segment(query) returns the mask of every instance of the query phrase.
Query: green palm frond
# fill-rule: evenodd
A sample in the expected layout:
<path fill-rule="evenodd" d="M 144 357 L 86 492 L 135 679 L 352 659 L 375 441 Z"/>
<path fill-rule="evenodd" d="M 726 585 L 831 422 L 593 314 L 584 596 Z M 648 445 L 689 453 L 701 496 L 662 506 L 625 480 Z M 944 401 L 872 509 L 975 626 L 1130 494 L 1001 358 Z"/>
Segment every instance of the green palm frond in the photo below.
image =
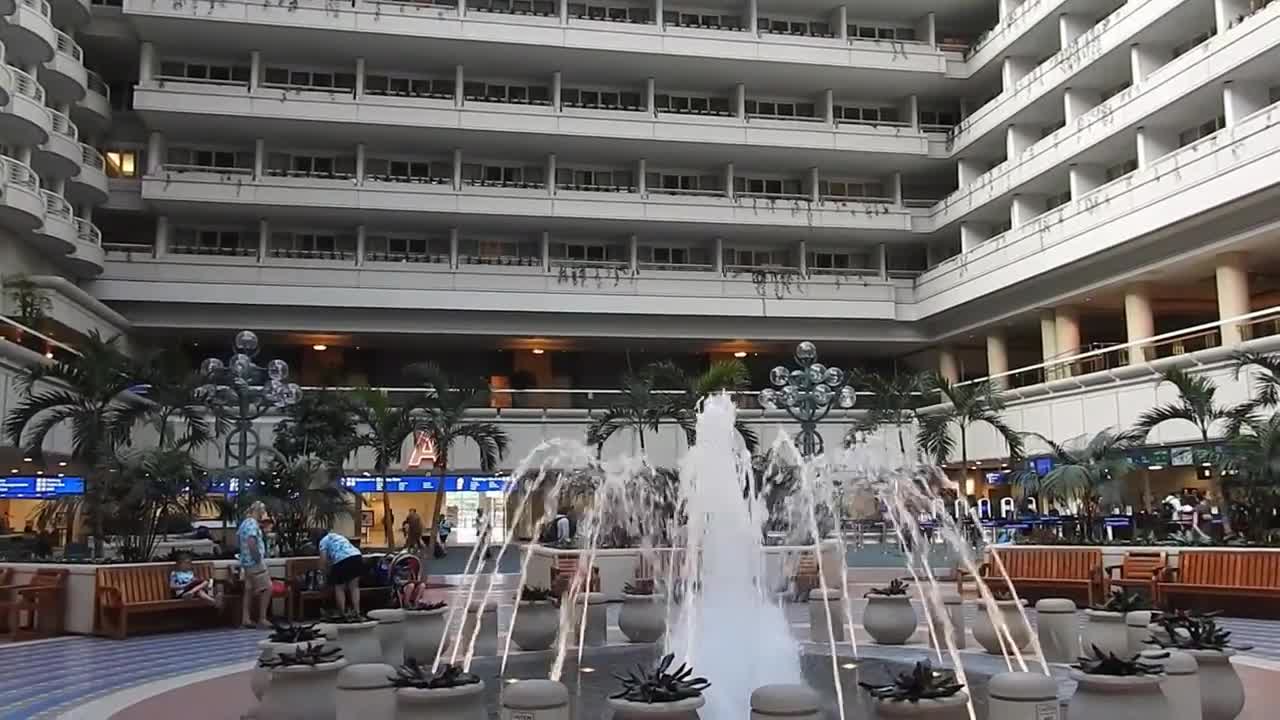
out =
<path fill-rule="evenodd" d="M 925 386 L 926 392 L 936 392 L 945 407 L 920 418 L 921 431 L 917 439 L 920 448 L 940 463 L 947 462 L 956 445 L 950 434 L 953 425 L 965 437 L 970 427 L 980 424 L 990 426 L 1006 442 L 1012 459 L 1021 457 L 1023 448 L 1022 437 L 1007 424 L 1001 414 L 1006 405 L 1003 396 L 996 387 L 987 381 L 959 384 L 935 374 L 928 377 Z M 967 451 L 961 446 L 962 455 Z"/>

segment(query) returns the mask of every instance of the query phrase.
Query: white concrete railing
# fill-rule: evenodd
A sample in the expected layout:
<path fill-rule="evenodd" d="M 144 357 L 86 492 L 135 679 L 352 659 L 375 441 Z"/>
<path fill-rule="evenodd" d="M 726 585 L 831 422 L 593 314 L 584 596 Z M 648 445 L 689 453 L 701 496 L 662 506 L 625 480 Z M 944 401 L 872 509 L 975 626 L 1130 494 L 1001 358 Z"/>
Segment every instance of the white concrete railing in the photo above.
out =
<path fill-rule="evenodd" d="M 76 126 L 66 114 L 50 108 L 48 111 L 52 119 L 51 131 L 56 134 L 68 140 L 78 143 L 78 130 Z"/>
<path fill-rule="evenodd" d="M 17 93 L 43 104 L 45 100 L 45 93 L 44 89 L 34 77 L 24 71 L 12 66 L 8 66 L 8 71 L 15 77 Z"/>
<path fill-rule="evenodd" d="M 87 70 L 87 90 L 101 95 L 109 100 L 110 98 L 110 92 L 109 87 L 100 75 L 96 72 L 92 70 Z"/>
<path fill-rule="evenodd" d="M 73 219 L 73 210 L 70 202 L 56 192 L 48 190 L 42 190 L 41 193 L 44 199 L 46 216 L 51 216 L 55 218 L 66 222 L 71 223 Z"/>
<path fill-rule="evenodd" d="M 56 51 L 70 56 L 77 62 L 83 62 L 83 52 L 81 48 L 69 34 L 58 30 L 57 37 Z"/>
<path fill-rule="evenodd" d="M 81 143 L 81 147 L 82 163 L 87 167 L 102 171 L 105 169 L 105 159 L 101 152 L 95 148 L 85 143 Z"/>
<path fill-rule="evenodd" d="M 28 166 L 14 159 L 6 157 L 0 157 L 0 164 L 3 168 L 3 179 L 6 184 L 11 183 L 35 192 L 39 190 L 39 179 L 35 172 Z"/>
<path fill-rule="evenodd" d="M 101 231 L 90 221 L 86 219 L 78 217 L 74 219 L 77 237 L 80 242 L 86 243 L 97 247 L 101 247 L 102 241 Z"/>

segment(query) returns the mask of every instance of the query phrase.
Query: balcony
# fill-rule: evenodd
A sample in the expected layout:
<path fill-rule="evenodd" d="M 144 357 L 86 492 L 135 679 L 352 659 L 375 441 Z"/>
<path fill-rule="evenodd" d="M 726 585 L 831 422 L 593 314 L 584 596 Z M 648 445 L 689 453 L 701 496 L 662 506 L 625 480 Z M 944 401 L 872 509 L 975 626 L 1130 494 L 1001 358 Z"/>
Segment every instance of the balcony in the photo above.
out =
<path fill-rule="evenodd" d="M 47 140 L 36 148 L 32 154 L 32 165 L 46 179 L 66 179 L 78 174 L 82 161 L 82 153 L 76 127 L 65 114 L 49 109 L 49 114 L 52 120 L 51 131 Z"/>
<path fill-rule="evenodd" d="M 35 235 L 46 243 L 49 254 L 62 255 L 74 252 L 78 238 L 72 207 L 68 201 L 53 191 L 41 190 L 44 208 L 42 225 L 35 231 Z"/>
<path fill-rule="evenodd" d="M 21 66 L 39 65 L 54 59 L 57 42 L 57 32 L 52 23 L 50 4 L 45 0 L 18 0 L 15 11 L 0 23 L 0 39 L 6 48 L 6 61 Z"/>
<path fill-rule="evenodd" d="M 66 190 L 67 198 L 77 205 L 100 205 L 109 198 L 109 181 L 105 173 L 105 161 L 99 150 L 80 142 L 81 160 L 78 174 L 69 179 Z"/>
<path fill-rule="evenodd" d="M 55 56 L 38 71 L 41 83 L 45 88 L 50 101 L 56 106 L 78 102 L 86 95 L 87 71 L 83 63 L 83 54 L 79 45 L 66 33 L 57 31 Z"/>
<path fill-rule="evenodd" d="M 83 28 L 91 20 L 91 0 L 51 0 L 52 6 L 52 13 L 55 23 L 59 27 Z"/>
<path fill-rule="evenodd" d="M 21 231 L 31 230 L 41 225 L 44 215 L 44 201 L 40 193 L 38 177 L 31 168 L 11 158 L 0 156 L 0 221 L 5 227 Z"/>
<path fill-rule="evenodd" d="M 8 142 L 18 146 L 40 146 L 51 136 L 53 120 L 51 112 L 45 105 L 44 89 L 32 76 L 12 66 L 3 66 L 2 71 L 11 80 L 8 103 L 0 110 L 0 133 Z"/>
<path fill-rule="evenodd" d="M 1274 168 L 1280 160 L 1280 119 L 1273 104 L 1231 126 L 1171 153 L 1138 170 L 1071 201 L 1015 229 L 986 241 L 968 252 L 947 259 L 921 276 L 916 283 L 917 313 L 922 318 L 947 310 L 1121 245 L 1129 241 L 1203 215 L 1221 206 L 1275 186 Z M 1202 230 L 1197 234 L 1200 251 L 1207 251 Z"/>
<path fill-rule="evenodd" d="M 75 233 L 74 249 L 67 257 L 66 262 L 77 276 L 87 278 L 95 277 L 101 274 L 104 268 L 105 258 L 100 231 L 88 220 L 81 218 L 73 218 Z"/>
<path fill-rule="evenodd" d="M 251 94 L 247 85 L 192 82 L 171 78 L 158 78 L 153 84 L 137 86 L 133 105 L 145 117 L 161 113 L 174 116 L 160 121 L 172 123 L 175 116 L 194 115 L 324 123 L 332 126 L 335 133 L 344 133 L 354 142 L 381 128 L 428 128 L 447 132 L 504 133 L 618 140 L 645 140 L 702 146 L 721 145 L 941 157 L 945 156 L 944 140 L 900 123 L 829 123 L 822 120 L 750 118 L 665 112 L 656 113 L 564 107 L 559 113 L 553 106 L 468 101 L 460 108 L 449 98 L 364 95 L 358 98 L 343 92 L 289 92 L 265 87 Z"/>
<path fill-rule="evenodd" d="M 76 124 L 91 135 L 99 133 L 110 124 L 112 112 L 110 102 L 109 88 L 98 73 L 87 71 L 86 90 L 84 97 L 71 107 L 71 115 Z"/>
<path fill-rule="evenodd" d="M 635 221 L 694 225 L 774 226 L 815 230 L 910 230 L 912 213 L 889 204 L 860 202 L 814 204 L 807 200 L 766 197 L 742 197 L 626 192 L 610 193 L 588 192 L 551 195 L 545 187 L 521 187 L 477 184 L 455 189 L 448 185 L 384 182 L 358 185 L 353 178 L 276 177 L 255 178 L 246 170 L 165 166 L 163 175 L 143 178 L 142 199 L 161 205 L 198 205 L 244 209 L 321 208 L 374 217 L 401 216 L 406 219 L 428 214 L 626 222 Z"/>

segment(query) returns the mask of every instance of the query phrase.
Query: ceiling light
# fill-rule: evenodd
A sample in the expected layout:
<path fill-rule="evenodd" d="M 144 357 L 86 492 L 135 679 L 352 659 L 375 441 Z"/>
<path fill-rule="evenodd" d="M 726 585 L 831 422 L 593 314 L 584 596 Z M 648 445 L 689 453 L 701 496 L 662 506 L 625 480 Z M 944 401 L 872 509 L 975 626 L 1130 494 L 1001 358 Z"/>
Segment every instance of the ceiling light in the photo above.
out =
<path fill-rule="evenodd" d="M 1213 463 L 1207 462 L 1202 462 L 1200 467 L 1211 467 Z"/>
<path fill-rule="evenodd" d="M 54 355 L 52 351 L 47 351 L 44 356 L 48 359 L 53 359 Z"/>
<path fill-rule="evenodd" d="M 11 468 L 11 473 L 15 473 L 15 474 L 19 472 L 19 469 L 17 468 Z"/>
<path fill-rule="evenodd" d="M 36 475 L 40 476 L 44 475 L 44 471 L 42 470 L 37 470 L 36 473 Z"/>
<path fill-rule="evenodd" d="M 30 456 L 25 456 L 22 458 L 23 462 L 28 463 L 33 462 L 33 458 Z"/>
<path fill-rule="evenodd" d="M 57 477 L 62 478 L 66 477 L 64 473 L 59 473 L 58 472 Z"/>
<path fill-rule="evenodd" d="M 591 673 L 595 672 L 595 668 L 591 667 L 583 667 L 579 670 L 584 673 Z"/>
<path fill-rule="evenodd" d="M 1147 469 L 1152 471 L 1165 469 L 1163 465 L 1155 464 L 1157 465 L 1148 465 Z"/>
<path fill-rule="evenodd" d="M 328 346 L 324 344 L 318 344 L 313 344 L 312 349 L 316 351 L 322 352 L 327 350 Z"/>
<path fill-rule="evenodd" d="M 737 351 L 732 355 L 736 358 L 740 358 L 738 359 L 744 358 L 747 356 L 747 352 L 743 351 Z"/>
<path fill-rule="evenodd" d="M 541 348 L 534 348 L 531 352 L 535 355 L 543 355 L 545 352 L 545 350 Z"/>
<path fill-rule="evenodd" d="M 68 463 L 66 461 L 62 461 L 58 463 L 59 467 L 67 467 Z"/>
<path fill-rule="evenodd" d="M 848 670 L 856 669 L 858 664 L 851 662 L 847 662 L 841 665 L 842 668 Z"/>

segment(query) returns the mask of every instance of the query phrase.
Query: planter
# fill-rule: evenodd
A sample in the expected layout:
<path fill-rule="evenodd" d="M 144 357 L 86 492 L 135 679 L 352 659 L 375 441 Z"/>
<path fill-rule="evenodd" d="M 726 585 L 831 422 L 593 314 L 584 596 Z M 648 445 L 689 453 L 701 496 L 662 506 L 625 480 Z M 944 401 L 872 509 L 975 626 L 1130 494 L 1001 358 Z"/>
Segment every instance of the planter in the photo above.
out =
<path fill-rule="evenodd" d="M 1126 637 L 1129 656 L 1137 655 L 1153 646 L 1148 641 L 1151 637 L 1150 625 L 1158 613 L 1148 610 L 1131 611 L 1125 615 Z"/>
<path fill-rule="evenodd" d="M 1112 676 L 1088 675 L 1074 669 L 1069 676 L 1077 682 L 1077 688 L 1068 705 L 1067 716 L 1071 718 L 1096 718 L 1108 720 L 1165 720 L 1170 712 L 1169 704 L 1160 688 L 1161 676 L 1116 677 Z"/>
<path fill-rule="evenodd" d="M 394 673 L 394 667 L 382 664 L 349 665 L 338 673 L 336 685 L 335 700 L 337 720 L 395 720 L 395 700 L 394 689 L 389 679 Z"/>
<path fill-rule="evenodd" d="M 618 622 L 619 628 L 629 641 L 635 643 L 649 643 L 656 642 L 664 636 L 666 631 L 666 615 L 664 605 L 658 601 L 657 595 L 633 595 L 624 593 L 622 607 L 619 614 Z"/>
<path fill-rule="evenodd" d="M 594 592 L 580 594 L 576 599 L 573 606 L 571 622 L 573 629 L 571 642 L 576 644 L 580 637 L 584 646 L 591 647 L 597 647 L 605 645 L 607 641 L 607 608 L 605 604 L 606 598 L 602 593 Z M 586 602 L 585 623 L 585 633 L 581 632 L 583 619 L 582 602 Z"/>
<path fill-rule="evenodd" d="M 1056 679 L 1034 672 L 1007 672 L 992 676 L 987 685 L 988 697 L 987 720 L 1021 720 L 1033 718 L 1040 720 L 1058 720 L 1060 716 L 1060 706 L 1058 698 L 1058 687 Z"/>
<path fill-rule="evenodd" d="M 705 699 L 700 696 L 670 703 L 641 703 L 612 698 L 608 699 L 608 704 L 613 710 L 613 720 L 699 720 L 698 709 L 704 705 Z"/>
<path fill-rule="evenodd" d="M 258 720 L 336 720 L 335 695 L 336 678 L 339 672 L 348 665 L 346 659 L 314 666 L 298 666 L 271 669 L 271 679 L 258 712 Z"/>
<path fill-rule="evenodd" d="M 822 699 L 811 687 L 803 685 L 776 684 L 763 686 L 753 691 L 750 698 L 751 720 L 776 720 L 784 718 L 790 720 L 822 720 Z"/>
<path fill-rule="evenodd" d="M 435 658 L 443 638 L 446 615 L 448 606 L 433 610 L 425 611 L 405 610 L 405 619 L 402 624 L 404 651 L 405 658 L 412 658 L 428 664 Z"/>
<path fill-rule="evenodd" d="M 1031 630 L 1023 619 L 1018 601 L 996 601 L 1000 614 L 997 621 L 1008 629 L 1014 645 L 1020 651 L 1027 647 L 1031 639 Z M 985 601 L 977 604 L 977 613 L 972 633 L 975 640 L 990 654 L 1002 655 L 1000 636 L 997 633 Z"/>
<path fill-rule="evenodd" d="M 533 651 L 547 650 L 554 644 L 558 635 L 560 609 L 550 601 L 537 601 L 535 602 L 520 602 L 513 626 L 510 631 L 511 640 L 520 650 Z"/>
<path fill-rule="evenodd" d="M 378 622 L 372 620 L 367 622 L 334 624 L 338 636 L 337 643 L 342 649 L 344 658 L 350 664 L 383 663 L 382 649 L 377 632 Z"/>
<path fill-rule="evenodd" d="M 378 622 L 376 633 L 381 650 L 382 662 L 393 667 L 400 666 L 404 661 L 404 636 L 402 630 L 405 612 L 397 609 L 370 610 L 369 617 Z"/>
<path fill-rule="evenodd" d="M 561 683 L 549 680 L 534 679 L 519 681 L 504 687 L 501 697 L 501 720 L 570 720 L 570 699 L 568 689 Z"/>
<path fill-rule="evenodd" d="M 843 642 L 845 638 L 845 615 L 841 592 L 837 590 L 827 590 L 815 589 L 810 592 L 808 599 L 810 626 L 810 641 L 817 643 L 830 643 L 833 637 L 835 642 Z M 830 624 L 830 635 L 828 631 L 828 620 Z M 828 619 L 828 606 L 830 610 L 830 618 Z"/>
<path fill-rule="evenodd" d="M 1068 599 L 1046 598 L 1037 602 L 1035 606 L 1038 620 L 1037 630 L 1043 655 L 1048 662 L 1059 663 L 1075 663 L 1081 654 L 1079 626 L 1077 620 L 1077 608 L 1074 602 Z"/>
<path fill-rule="evenodd" d="M 468 609 L 466 614 L 462 632 L 458 640 L 462 646 L 458 653 L 458 657 L 466 657 L 470 654 L 476 656 L 493 656 L 498 654 L 497 633 L 498 635 L 497 605 L 492 603 L 484 605 L 482 610 L 481 603 L 474 603 Z M 471 648 L 472 636 L 479 621 L 479 633 L 476 637 L 473 652 Z"/>
<path fill-rule="evenodd" d="M 452 688 L 434 689 L 400 688 L 395 691 L 396 720 L 486 720 L 487 716 L 484 704 L 484 682 L 476 683 Z"/>
<path fill-rule="evenodd" d="M 934 647 L 947 648 L 947 642 L 944 638 L 946 625 L 942 617 L 944 613 L 951 623 L 951 641 L 957 649 L 963 649 L 967 646 L 966 629 L 966 623 L 964 613 L 964 600 L 956 594 L 942 594 L 940 607 L 930 606 L 931 637 L 930 642 Z"/>
<path fill-rule="evenodd" d="M 875 702 L 876 716 L 882 718 L 928 718 L 932 720 L 968 720 L 968 695 L 962 691 L 957 694 L 946 698 L 920 700 L 916 702 L 881 700 Z"/>
<path fill-rule="evenodd" d="M 1201 698 L 1201 704 L 1203 720 L 1232 720 L 1240 714 L 1245 702 L 1244 690 L 1240 679 L 1230 660 L 1235 651 L 1186 650 L 1198 663 Z"/>
<path fill-rule="evenodd" d="M 1129 651 L 1128 631 L 1123 613 L 1088 609 L 1086 613 L 1087 622 L 1083 630 L 1081 643 L 1083 656 L 1091 657 L 1095 646 L 1104 653 L 1110 653 L 1122 658 L 1129 658 L 1134 654 Z"/>
<path fill-rule="evenodd" d="M 915 611 L 910 602 L 910 597 L 906 595 L 894 596 L 882 596 L 872 595 L 867 598 L 867 605 L 863 615 L 863 627 L 879 645 L 901 645 L 906 643 L 916 630 L 918 621 Z"/>
<path fill-rule="evenodd" d="M 1161 683 L 1161 690 L 1170 704 L 1171 712 L 1169 720 L 1203 720 L 1201 695 L 1197 661 L 1187 652 L 1176 650 L 1161 650 L 1151 649 L 1142 652 L 1144 661 L 1159 665 L 1164 669 L 1165 676 Z"/>
<path fill-rule="evenodd" d="M 274 660 L 279 654 L 285 653 L 292 654 L 312 643 L 279 643 L 268 640 L 258 642 L 258 646 L 261 651 L 259 657 L 260 661 Z M 257 700 L 261 700 L 270 682 L 270 669 L 256 666 L 251 673 L 250 683 L 252 692 Z M 314 642 L 322 644 L 323 640 L 318 640 Z"/>

